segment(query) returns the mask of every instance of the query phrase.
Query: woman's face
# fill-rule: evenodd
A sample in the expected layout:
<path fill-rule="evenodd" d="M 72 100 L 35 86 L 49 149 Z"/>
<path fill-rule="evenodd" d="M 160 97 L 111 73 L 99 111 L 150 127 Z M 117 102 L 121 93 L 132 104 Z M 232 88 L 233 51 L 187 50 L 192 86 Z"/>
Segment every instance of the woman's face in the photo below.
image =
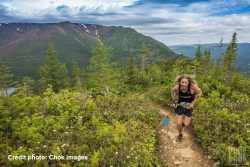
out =
<path fill-rule="evenodd" d="M 181 86 L 183 87 L 187 87 L 189 82 L 188 79 L 184 78 L 180 81 Z"/>

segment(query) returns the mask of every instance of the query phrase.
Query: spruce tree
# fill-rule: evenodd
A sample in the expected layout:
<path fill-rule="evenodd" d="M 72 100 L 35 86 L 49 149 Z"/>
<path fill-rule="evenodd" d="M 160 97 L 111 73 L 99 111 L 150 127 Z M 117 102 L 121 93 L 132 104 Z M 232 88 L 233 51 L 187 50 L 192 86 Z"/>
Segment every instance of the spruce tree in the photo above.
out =
<path fill-rule="evenodd" d="M 74 61 L 73 63 L 72 70 L 72 86 L 76 88 L 80 88 L 82 87 L 82 83 L 83 73 L 81 69 L 78 65 L 77 62 Z"/>
<path fill-rule="evenodd" d="M 91 52 L 92 52 L 92 55 L 90 59 L 90 63 L 88 67 L 87 66 L 88 84 L 88 88 L 96 90 L 99 92 L 101 91 L 104 92 L 108 93 L 110 90 L 116 86 L 116 81 L 114 80 L 113 73 L 110 63 L 109 52 L 108 48 L 101 42 L 98 42 Z"/>
<path fill-rule="evenodd" d="M 34 91 L 34 85 L 35 81 L 30 77 L 28 76 L 26 76 L 22 78 L 22 82 L 21 83 L 17 85 L 17 91 L 19 96 L 24 97 L 28 96 L 32 96 Z"/>
<path fill-rule="evenodd" d="M 56 92 L 57 92 L 61 89 L 66 87 L 68 84 L 67 70 L 64 63 L 63 65 L 58 59 L 58 55 L 52 44 L 53 43 L 49 43 L 47 51 L 47 55 L 45 63 L 39 70 L 40 78 L 41 76 L 40 83 L 42 84 L 43 88 L 47 88 L 49 84 L 50 85 L 51 85 L 53 90 Z"/>
<path fill-rule="evenodd" d="M 201 45 L 200 44 L 198 45 L 197 46 L 194 57 L 195 57 L 195 60 L 199 62 L 202 60 L 202 56 Z"/>
<path fill-rule="evenodd" d="M 2 92 L 7 95 L 7 92 L 8 88 L 9 88 L 13 86 L 14 86 L 15 82 L 13 80 L 13 75 L 10 71 L 10 68 L 6 65 L 5 64 L 3 60 L 1 58 L 0 60 L 0 93 Z"/>
<path fill-rule="evenodd" d="M 228 77 L 231 77 L 232 74 L 235 70 L 235 63 L 236 57 L 237 41 L 237 36 L 236 32 L 234 32 L 232 38 L 224 56 L 224 66 L 228 75 Z"/>
<path fill-rule="evenodd" d="M 224 54 L 222 49 L 224 44 L 223 43 L 223 38 L 221 38 L 221 39 L 218 46 L 219 48 L 219 53 L 218 58 L 213 60 L 213 64 L 214 68 L 213 67 L 214 78 L 215 76 L 218 80 L 221 76 L 223 76 L 222 72 L 223 73 L 222 67 L 221 69 L 223 54 Z"/>
<path fill-rule="evenodd" d="M 205 70 L 205 75 L 207 76 L 210 70 L 211 64 L 211 54 L 210 50 L 205 50 L 204 52 L 204 56 L 203 67 Z"/>
<path fill-rule="evenodd" d="M 141 69 L 142 77 L 144 77 L 145 73 L 145 61 L 149 51 L 148 50 L 146 47 L 144 41 L 141 48 Z"/>
<path fill-rule="evenodd" d="M 151 64 L 147 69 L 147 76 L 150 82 L 154 84 L 159 84 L 161 80 L 162 76 L 162 72 L 161 69 L 160 64 Z"/>
<path fill-rule="evenodd" d="M 195 75 L 198 76 L 202 73 L 202 69 L 201 66 L 203 59 L 203 55 L 201 50 L 201 46 L 202 45 L 198 44 L 195 52 L 194 58 L 194 62 L 193 62 L 195 69 Z"/>
<path fill-rule="evenodd" d="M 132 86 L 136 84 L 137 72 L 137 70 L 135 60 L 133 55 L 130 51 L 127 65 L 126 72 L 126 83 L 130 86 Z"/>
<path fill-rule="evenodd" d="M 223 38 L 221 38 L 220 42 L 218 47 L 220 48 L 219 57 L 223 56 L 222 55 L 222 51 L 223 43 Z"/>

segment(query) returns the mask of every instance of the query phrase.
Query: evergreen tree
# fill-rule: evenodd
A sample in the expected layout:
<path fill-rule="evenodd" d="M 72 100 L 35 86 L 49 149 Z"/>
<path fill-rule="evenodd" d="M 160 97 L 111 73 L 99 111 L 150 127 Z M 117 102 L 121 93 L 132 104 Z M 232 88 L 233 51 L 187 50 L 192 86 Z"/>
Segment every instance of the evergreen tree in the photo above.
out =
<path fill-rule="evenodd" d="M 203 59 L 203 55 L 201 50 L 201 46 L 199 43 L 199 46 L 198 44 L 195 52 L 193 66 L 194 64 L 195 75 L 198 76 L 201 74 L 203 69 L 202 70 L 201 66 Z"/>
<path fill-rule="evenodd" d="M 222 51 L 223 43 L 223 38 L 221 38 L 220 42 L 218 47 L 220 48 L 219 57 L 223 56 L 222 55 Z"/>
<path fill-rule="evenodd" d="M 7 96 L 7 89 L 13 86 L 14 86 L 15 82 L 13 80 L 13 74 L 11 74 L 10 69 L 7 65 L 6 66 L 4 62 L 1 58 L 0 61 L 0 93 L 2 92 L 6 94 Z"/>
<path fill-rule="evenodd" d="M 18 94 L 22 96 L 22 97 L 31 96 L 33 93 L 34 85 L 35 81 L 30 77 L 28 76 L 24 76 L 26 77 L 23 77 L 21 84 L 17 85 L 17 90 Z"/>
<path fill-rule="evenodd" d="M 150 82 L 154 84 L 159 84 L 161 81 L 162 76 L 163 78 L 161 68 L 159 64 L 152 64 L 150 65 L 149 66 L 147 70 L 147 77 L 148 77 Z"/>
<path fill-rule="evenodd" d="M 126 71 L 126 83 L 131 86 L 135 85 L 136 83 L 137 74 L 137 70 L 135 61 L 134 57 L 132 53 L 130 53 L 129 55 Z"/>
<path fill-rule="evenodd" d="M 223 43 L 223 38 L 221 38 L 221 39 L 218 46 L 219 48 L 219 54 L 217 59 L 213 60 L 213 64 L 212 64 L 214 67 L 212 71 L 213 71 L 214 78 L 215 77 L 218 79 L 225 74 L 223 74 L 223 71 L 221 67 L 222 63 L 222 59 L 223 55 L 222 48 L 224 44 Z"/>
<path fill-rule="evenodd" d="M 197 46 L 194 57 L 195 57 L 195 60 L 199 62 L 202 60 L 202 56 L 201 45 L 200 44 L 198 45 Z"/>
<path fill-rule="evenodd" d="M 115 87 L 117 91 L 115 92 L 119 92 L 118 89 L 120 89 L 125 84 L 125 80 L 123 79 L 125 79 L 124 74 L 124 72 L 123 72 L 121 67 L 120 64 L 116 63 L 118 62 L 113 62 L 111 63 L 112 69 L 112 76 L 114 77 L 112 77 L 115 81 Z"/>
<path fill-rule="evenodd" d="M 228 47 L 224 56 L 224 66 L 227 72 L 229 78 L 232 74 L 235 70 L 235 63 L 236 57 L 237 41 L 237 36 L 236 32 L 234 32 L 230 43 Z"/>
<path fill-rule="evenodd" d="M 145 45 L 144 41 L 141 48 L 141 71 L 143 78 L 145 74 L 145 60 L 148 54 L 148 50 L 145 46 Z"/>
<path fill-rule="evenodd" d="M 83 74 L 81 69 L 78 65 L 77 62 L 74 61 L 73 63 L 72 70 L 72 86 L 76 88 L 81 88 L 82 86 L 82 82 Z"/>
<path fill-rule="evenodd" d="M 93 47 L 92 53 L 92 57 L 90 59 L 90 63 L 88 67 L 87 66 L 88 78 L 88 88 L 93 89 L 97 89 L 95 90 L 100 91 L 109 92 L 111 88 L 115 88 L 117 83 L 114 78 L 113 76 L 113 72 L 110 63 L 109 52 L 108 48 L 103 44 L 104 43 L 98 42 L 94 49 Z"/>
<path fill-rule="evenodd" d="M 49 85 L 51 85 L 54 91 L 57 92 L 61 89 L 66 87 L 68 84 L 67 70 L 65 66 L 65 64 L 63 64 L 59 61 L 57 53 L 52 44 L 53 43 L 49 43 L 47 51 L 47 55 L 45 64 L 39 69 L 39 73 L 41 78 L 40 81 L 42 85 L 42 86 L 45 90 L 48 86 Z"/>
<path fill-rule="evenodd" d="M 210 70 L 211 64 L 211 54 L 210 50 L 205 50 L 204 52 L 204 56 L 203 67 L 205 71 L 205 75 L 207 76 Z"/>
<path fill-rule="evenodd" d="M 205 50 L 204 53 L 204 62 L 208 63 L 209 65 L 211 61 L 211 51 L 209 50 Z"/>

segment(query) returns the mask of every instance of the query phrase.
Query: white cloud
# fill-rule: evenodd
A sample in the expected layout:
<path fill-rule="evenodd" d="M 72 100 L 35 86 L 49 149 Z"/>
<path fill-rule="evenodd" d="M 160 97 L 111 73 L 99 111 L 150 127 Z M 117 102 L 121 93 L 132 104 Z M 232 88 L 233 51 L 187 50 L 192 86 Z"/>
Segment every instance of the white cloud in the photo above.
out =
<path fill-rule="evenodd" d="M 212 43 L 219 42 L 220 38 L 223 37 L 225 42 L 229 42 L 231 38 L 233 32 L 236 31 L 238 35 L 239 42 L 249 42 L 250 36 L 249 32 L 250 26 L 250 22 L 246 20 L 250 20 L 250 15 L 238 15 L 220 16 L 200 17 L 197 14 L 196 19 L 192 19 L 191 15 L 186 15 L 181 19 L 177 19 L 175 22 L 171 23 L 162 24 L 154 25 L 147 27 L 141 26 L 133 27 L 138 30 L 138 31 L 158 39 L 166 44 L 171 44 L 169 45 L 177 44 L 181 44 L 204 43 Z"/>
<path fill-rule="evenodd" d="M 153 37 L 159 40 L 168 45 L 179 44 L 206 43 L 212 43 L 219 42 L 222 36 L 225 42 L 229 42 L 234 31 L 238 33 L 239 42 L 250 42 L 250 35 L 249 31 L 250 27 L 250 13 L 244 14 L 234 14 L 221 16 L 211 15 L 215 12 L 220 12 L 218 11 L 214 11 L 215 7 L 216 9 L 223 6 L 223 4 L 215 2 L 214 4 L 203 3 L 195 4 L 185 7 L 172 8 L 169 10 L 168 6 L 162 6 L 162 8 L 153 10 L 151 12 L 155 17 L 164 18 L 172 18 L 174 22 L 169 22 L 156 24 L 147 26 L 132 26 L 140 32 Z M 240 4 L 234 3 L 235 6 Z M 186 11 L 182 12 L 179 11 Z"/>
<path fill-rule="evenodd" d="M 131 27 L 142 33 L 153 37 L 161 41 L 166 44 L 188 44 L 201 42 L 202 43 L 206 43 L 219 42 L 220 38 L 223 37 L 225 42 L 230 41 L 231 35 L 235 30 L 238 34 L 238 38 L 240 42 L 250 42 L 250 34 L 248 30 L 250 29 L 250 13 L 240 14 L 242 13 L 232 14 L 233 12 L 250 5 L 250 0 L 244 0 L 240 1 L 236 0 L 226 0 L 222 1 L 212 0 L 208 2 L 193 3 L 193 4 L 183 6 L 174 4 L 160 4 L 152 3 L 133 6 L 133 5 L 137 0 L 70 0 L 72 1 L 66 0 L 38 0 L 34 1 L 28 0 L 12 0 L 10 1 L 7 0 L 0 2 L 0 5 L 4 5 L 8 11 L 8 15 L 21 20 L 27 20 L 45 22 L 58 21 L 87 22 L 106 25 L 127 26 Z M 61 6 L 63 8 L 61 11 L 56 9 Z"/>
<path fill-rule="evenodd" d="M 96 11 L 96 8 L 97 9 L 103 12 L 107 12 L 111 10 L 114 10 L 122 8 L 123 6 L 127 6 L 132 4 L 136 1 L 134 0 L 118 0 L 120 1 L 114 0 L 94 0 L 96 1 L 90 0 L 50 0 L 52 1 L 44 0 L 34 0 L 36 1 L 28 0 L 21 0 L 23 1 L 17 0 L 14 0 L 10 1 L 6 1 L 1 3 L 6 6 L 7 6 L 10 11 L 13 15 L 17 13 L 13 12 L 17 12 L 20 14 L 28 14 L 32 12 L 34 13 L 38 13 L 41 11 L 50 9 L 54 9 L 59 6 L 64 5 L 74 9 L 82 7 L 86 8 L 87 10 L 91 10 Z"/>

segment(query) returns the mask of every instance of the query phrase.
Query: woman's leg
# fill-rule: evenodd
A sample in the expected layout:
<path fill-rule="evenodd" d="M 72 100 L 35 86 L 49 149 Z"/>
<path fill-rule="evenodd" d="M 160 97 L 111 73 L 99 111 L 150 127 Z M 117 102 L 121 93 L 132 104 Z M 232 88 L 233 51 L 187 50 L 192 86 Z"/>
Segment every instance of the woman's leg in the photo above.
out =
<path fill-rule="evenodd" d="M 180 115 L 176 114 L 177 124 L 177 129 L 180 135 L 181 133 L 182 135 L 182 131 L 183 127 L 182 125 L 183 119 L 183 115 Z"/>
<path fill-rule="evenodd" d="M 190 125 L 191 119 L 191 117 L 187 116 L 185 116 L 184 121 L 185 128 L 186 128 Z"/>

